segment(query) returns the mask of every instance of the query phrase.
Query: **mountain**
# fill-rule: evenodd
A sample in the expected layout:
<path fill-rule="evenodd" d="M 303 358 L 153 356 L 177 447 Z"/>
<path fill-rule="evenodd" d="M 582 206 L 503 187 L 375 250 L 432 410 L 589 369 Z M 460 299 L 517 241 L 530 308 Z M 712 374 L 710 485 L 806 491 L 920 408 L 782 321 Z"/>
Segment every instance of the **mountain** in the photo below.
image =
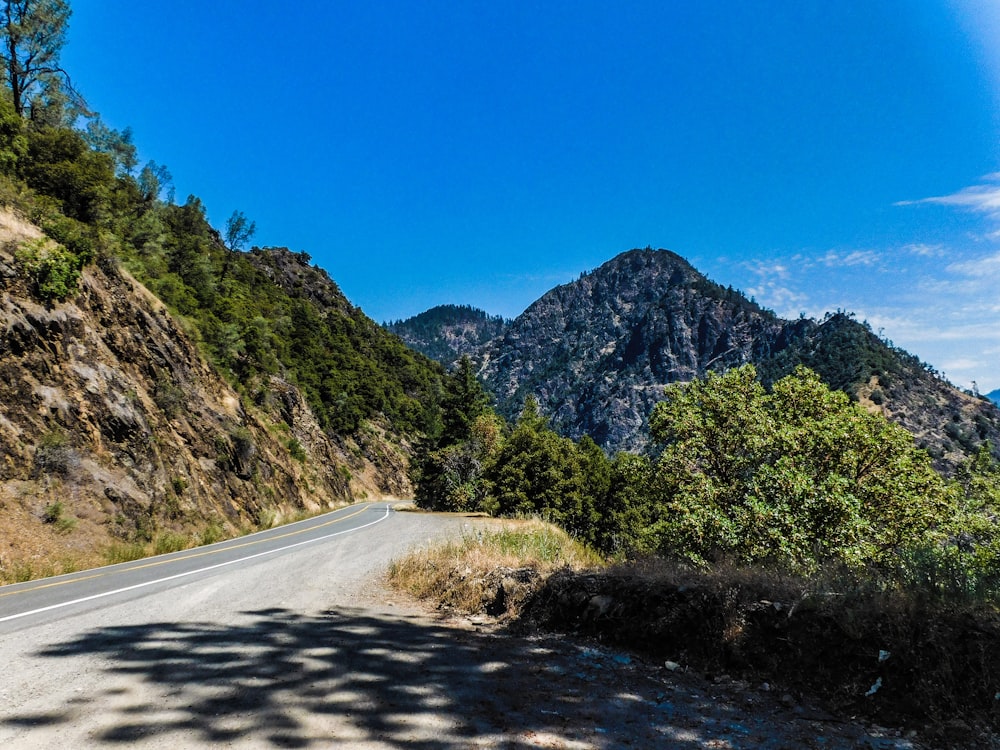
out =
<path fill-rule="evenodd" d="M 992 403 L 956 388 L 941 378 L 932 368 L 904 350 L 888 345 L 874 334 L 868 326 L 843 313 L 838 313 L 803 328 L 801 335 L 792 339 L 790 345 L 758 366 L 765 383 L 792 371 L 797 364 L 803 364 L 818 372 L 827 384 L 850 394 L 869 410 L 878 411 L 913 434 L 917 443 L 932 455 L 938 468 L 949 469 L 976 450 L 983 441 L 989 440 L 995 454 L 1000 455 L 1000 410 Z"/>
<path fill-rule="evenodd" d="M 998 405 L 1000 405 L 1000 389 L 998 389 L 986 394 L 986 398 Z"/>
<path fill-rule="evenodd" d="M 398 336 L 409 346 L 427 356 L 447 365 L 452 364 L 464 355 L 474 355 L 484 345 L 501 334 L 508 322 L 501 317 L 490 315 L 484 311 L 470 306 L 440 305 L 406 320 L 385 324 L 387 329 Z"/>
<path fill-rule="evenodd" d="M 675 253 L 649 249 L 625 252 L 575 281 L 552 289 L 501 329 L 496 337 L 476 348 L 463 349 L 476 361 L 480 377 L 495 395 L 499 410 L 509 418 L 515 417 L 528 394 L 533 394 L 559 431 L 575 438 L 587 433 L 606 450 L 642 449 L 647 443 L 647 418 L 666 385 L 748 363 L 755 364 L 764 382 L 773 382 L 803 363 L 818 372 L 829 386 L 848 392 L 868 408 L 880 411 L 910 430 L 943 466 L 951 466 L 987 438 L 1000 449 L 1000 410 L 954 388 L 911 355 L 880 340 L 867 326 L 846 313 L 829 314 L 824 320 L 784 320 L 732 289 L 713 283 Z M 432 326 L 423 331 L 422 343 L 442 337 Z M 453 362 L 458 349 L 445 349 L 440 361 Z"/>
<path fill-rule="evenodd" d="M 541 297 L 480 352 L 480 374 L 496 396 L 501 412 L 513 416 L 529 393 L 534 394 L 558 430 L 573 437 L 587 434 L 606 448 L 637 448 L 643 444 L 647 417 L 668 382 L 691 380 L 714 368 L 722 370 L 758 359 L 773 348 L 784 346 L 788 335 L 784 323 L 734 291 L 712 284 L 681 257 L 667 251 L 637 250 L 621 255 L 574 282 L 557 287 Z"/>

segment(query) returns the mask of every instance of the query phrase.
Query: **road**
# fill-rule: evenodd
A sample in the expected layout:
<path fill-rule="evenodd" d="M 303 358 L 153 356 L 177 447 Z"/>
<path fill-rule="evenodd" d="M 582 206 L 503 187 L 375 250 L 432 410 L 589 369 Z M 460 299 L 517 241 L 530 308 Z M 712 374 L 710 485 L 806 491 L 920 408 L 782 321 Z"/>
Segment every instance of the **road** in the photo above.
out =
<path fill-rule="evenodd" d="M 466 530 L 475 519 L 396 512 L 386 503 L 364 503 L 315 519 L 197 550 L 0 589 L 0 747 L 9 748 L 330 748 L 443 750 L 557 748 L 907 748 L 909 741 L 868 745 L 864 730 L 730 681 L 715 682 L 639 662 L 633 657 L 555 636 L 516 637 L 464 619 L 436 616 L 380 587 L 377 578 L 388 562 L 416 545 Z"/>
<path fill-rule="evenodd" d="M 0 587 L 0 634 L 72 616 L 115 604 L 122 604 L 147 596 L 160 594 L 176 586 L 202 580 L 228 569 L 243 570 L 268 558 L 294 552 L 304 547 L 329 541 L 387 521 L 392 510 L 389 503 L 361 503 L 315 518 L 204 547 L 42 580 Z"/>

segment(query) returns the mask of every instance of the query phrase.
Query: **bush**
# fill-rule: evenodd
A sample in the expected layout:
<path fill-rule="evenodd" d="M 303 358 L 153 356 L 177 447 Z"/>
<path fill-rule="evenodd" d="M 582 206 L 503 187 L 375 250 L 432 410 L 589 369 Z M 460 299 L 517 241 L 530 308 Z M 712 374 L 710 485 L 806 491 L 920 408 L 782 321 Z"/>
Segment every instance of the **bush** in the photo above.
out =
<path fill-rule="evenodd" d="M 857 567 L 888 562 L 898 551 L 926 539 L 929 532 L 947 517 L 952 500 L 942 478 L 933 471 L 928 455 L 915 447 L 910 433 L 851 402 L 845 394 L 828 389 L 815 373 L 801 367 L 766 392 L 750 365 L 719 375 L 710 374 L 707 380 L 668 386 L 666 400 L 656 405 L 650 420 L 652 436 L 665 445 L 649 488 L 653 515 L 644 536 L 650 549 L 702 565 L 719 554 L 747 562 L 770 561 L 807 571 L 830 559 Z"/>
<path fill-rule="evenodd" d="M 290 454 L 293 458 L 301 463 L 305 462 L 307 457 L 304 449 L 300 441 L 295 438 L 290 438 L 286 444 Z"/>
<path fill-rule="evenodd" d="M 77 290 L 83 264 L 80 258 L 62 246 L 42 238 L 24 243 L 15 253 L 15 259 L 21 269 L 22 273 L 31 283 L 35 294 L 43 301 L 65 300 Z"/>
<path fill-rule="evenodd" d="M 37 472 L 48 475 L 66 476 L 79 465 L 79 457 L 77 453 L 69 444 L 66 435 L 60 430 L 54 430 L 43 435 L 35 451 L 34 462 Z"/>
<path fill-rule="evenodd" d="M 186 549 L 190 546 L 190 539 L 185 535 L 176 532 L 168 531 L 157 537 L 154 544 L 153 554 L 157 555 L 170 553 Z"/>
<path fill-rule="evenodd" d="M 75 529 L 78 519 L 72 516 L 65 515 L 65 507 L 63 503 L 57 500 L 49 504 L 45 509 L 42 516 L 44 523 L 52 525 L 59 533 L 67 533 Z"/>

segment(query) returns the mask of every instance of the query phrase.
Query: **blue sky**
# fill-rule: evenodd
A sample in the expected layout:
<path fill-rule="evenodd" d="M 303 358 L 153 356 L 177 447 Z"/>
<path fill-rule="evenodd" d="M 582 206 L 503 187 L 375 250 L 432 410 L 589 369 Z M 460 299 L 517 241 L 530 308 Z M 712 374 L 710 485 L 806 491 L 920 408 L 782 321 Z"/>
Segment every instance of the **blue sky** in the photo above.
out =
<path fill-rule="evenodd" d="M 444 302 L 471 304 L 514 317 L 541 294 L 633 247 L 669 247 L 717 281 L 740 288 L 785 317 L 848 309 L 961 385 L 1000 389 L 1000 8 L 994 0 L 871 0 L 738 2 L 416 1 L 303 2 L 76 0 L 63 62 L 77 86 L 112 128 L 132 127 L 142 156 L 168 166 L 180 201 L 193 192 L 203 200 L 216 227 L 238 208 L 257 223 L 256 243 L 306 251 L 376 321 L 403 318 Z"/>

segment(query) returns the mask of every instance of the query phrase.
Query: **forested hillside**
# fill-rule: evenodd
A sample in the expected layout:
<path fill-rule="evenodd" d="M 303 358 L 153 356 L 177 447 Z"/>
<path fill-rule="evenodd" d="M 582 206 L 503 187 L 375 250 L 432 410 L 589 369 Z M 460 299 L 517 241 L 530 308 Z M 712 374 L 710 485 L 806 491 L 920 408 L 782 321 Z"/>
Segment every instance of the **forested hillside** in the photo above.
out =
<path fill-rule="evenodd" d="M 448 366 L 452 365 L 464 355 L 473 355 L 484 345 L 501 334 L 507 323 L 501 316 L 492 316 L 484 311 L 469 306 L 451 305 L 440 305 L 403 321 L 396 321 L 385 325 L 389 330 L 397 335 L 408 345 L 427 356 Z"/>
<path fill-rule="evenodd" d="M 96 560 L 103 550 L 132 556 L 251 528 L 374 493 L 408 494 L 407 463 L 410 442 L 438 429 L 443 368 L 407 347 L 348 302 L 328 276 L 302 253 L 249 247 L 255 224 L 237 210 L 221 230 L 211 226 L 197 196 L 175 202 L 168 170 L 153 162 L 140 165 L 130 131 L 110 130 L 70 86 L 58 62 L 70 12 L 65 2 L 7 3 L 3 51 L 7 85 L 0 107 L 0 285 L 3 296 L 0 365 L 4 373 L 0 406 L 0 511 L 3 515 L 0 579 L 8 580 Z"/>

